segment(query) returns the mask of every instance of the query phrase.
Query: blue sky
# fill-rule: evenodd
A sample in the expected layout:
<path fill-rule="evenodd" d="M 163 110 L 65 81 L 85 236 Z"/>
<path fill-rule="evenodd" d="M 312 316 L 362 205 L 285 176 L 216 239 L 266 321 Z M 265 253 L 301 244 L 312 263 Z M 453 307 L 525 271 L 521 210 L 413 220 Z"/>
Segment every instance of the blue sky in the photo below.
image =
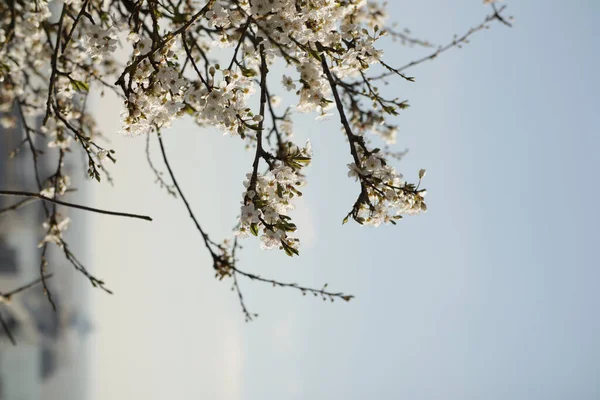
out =
<path fill-rule="evenodd" d="M 417 83 L 398 82 L 389 90 L 410 101 L 411 107 L 399 116 L 398 148 L 411 150 L 397 168 L 414 178 L 419 168 L 427 168 L 428 213 L 405 219 L 396 227 L 365 228 L 341 223 L 359 189 L 346 175 L 347 147 L 335 118 L 322 122 L 300 117 L 298 139 L 310 136 L 315 152 L 305 193 L 296 215 L 305 242 L 299 258 L 291 259 L 280 253 L 259 251 L 257 241 L 248 238 L 239 267 L 284 280 L 318 286 L 323 283 L 358 296 L 348 304 L 326 304 L 294 293 L 249 282 L 241 282 L 249 307 L 261 316 L 253 323 L 245 324 L 234 293 L 211 277 L 210 260 L 181 203 L 166 196 L 154 183 L 144 161 L 144 139 L 113 138 L 114 148 L 120 151 L 116 188 L 97 188 L 94 203 L 153 215 L 153 224 L 89 216 L 94 234 L 90 242 L 95 270 L 117 293 L 111 297 L 94 292 L 92 316 L 97 325 L 90 342 L 95 348 L 93 398 L 146 398 L 293 399 L 558 399 L 596 399 L 600 397 L 600 326 L 598 318 L 600 274 L 595 255 L 599 215 L 596 207 L 599 131 L 596 117 L 600 90 L 597 49 L 599 3 L 595 1 L 507 1 L 508 13 L 516 17 L 512 30 L 498 24 L 474 36 L 470 44 L 410 71 Z M 217 238 L 227 236 L 239 206 L 243 175 L 249 171 L 252 155 L 243 151 L 238 140 L 199 130 L 187 121 L 165 133 L 165 143 L 179 180 L 206 228 Z M 488 11 L 479 1 L 424 0 L 417 2 L 391 2 L 390 13 L 396 21 L 437 44 L 477 24 Z M 390 44 L 384 47 L 388 60 L 400 65 L 424 53 Z M 118 131 L 118 110 L 108 107 L 100 110 L 106 132 Z"/>

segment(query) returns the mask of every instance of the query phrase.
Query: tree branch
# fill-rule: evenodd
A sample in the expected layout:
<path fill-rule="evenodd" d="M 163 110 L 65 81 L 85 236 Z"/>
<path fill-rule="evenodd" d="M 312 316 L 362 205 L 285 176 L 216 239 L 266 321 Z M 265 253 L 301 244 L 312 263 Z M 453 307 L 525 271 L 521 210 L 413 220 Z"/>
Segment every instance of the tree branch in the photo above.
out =
<path fill-rule="evenodd" d="M 33 198 L 37 198 L 48 202 L 73 208 L 80 209 L 88 211 L 102 214 L 126 217 L 145 220 L 152 221 L 151 217 L 142 215 L 127 213 L 118 212 L 99 209 L 86 206 L 69 203 L 59 200 L 47 197 L 37 193 L 28 192 L 20 191 L 14 191 L 0 190 L 0 195 L 5 196 L 29 197 Z"/>
<path fill-rule="evenodd" d="M 201 234 L 204 241 L 206 247 L 209 251 L 214 259 L 216 255 L 210 245 L 211 244 L 210 240 L 208 236 L 201 227 L 190 206 L 178 183 L 172 170 L 169 163 L 161 136 L 159 131 L 158 137 L 162 155 L 166 166 L 170 176 L 176 189 L 185 205 L 187 210 L 197 229 Z"/>
<path fill-rule="evenodd" d="M 17 344 L 15 339 L 10 330 L 1 313 L 0 311 L 0 324 L 5 332 L 7 336 L 13 345 L 14 346 L 18 345 Z"/>

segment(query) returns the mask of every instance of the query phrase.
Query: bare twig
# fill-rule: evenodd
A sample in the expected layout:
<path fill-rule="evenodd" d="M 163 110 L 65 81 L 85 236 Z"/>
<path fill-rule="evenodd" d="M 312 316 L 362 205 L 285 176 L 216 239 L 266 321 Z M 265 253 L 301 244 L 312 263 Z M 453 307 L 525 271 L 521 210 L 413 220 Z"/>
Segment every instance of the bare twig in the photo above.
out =
<path fill-rule="evenodd" d="M 46 112 L 42 124 L 46 125 L 51 112 L 52 106 L 52 99 L 54 95 L 54 90 L 58 67 L 57 64 L 58 58 L 60 51 L 60 42 L 62 31 L 64 17 L 66 13 L 67 5 L 63 4 L 62 10 L 59 19 L 54 50 L 51 62 L 51 73 L 48 91 L 48 96 L 46 106 Z"/>
<path fill-rule="evenodd" d="M 18 345 L 17 344 L 15 339 L 8 325 L 5 321 L 0 311 L 0 326 L 1 324 L 4 331 L 5 331 L 7 336 L 13 345 L 14 346 Z"/>
<path fill-rule="evenodd" d="M 160 146 L 164 161 L 168 171 L 173 183 L 186 207 L 197 229 L 201 234 L 204 241 L 206 247 L 214 258 L 216 255 L 214 251 L 211 247 L 211 243 L 208 235 L 204 231 L 201 227 L 191 208 L 178 183 L 171 168 L 167 157 L 162 139 L 159 131 L 158 137 Z"/>
<path fill-rule="evenodd" d="M 0 216 L 11 211 L 13 211 L 32 203 L 36 201 L 38 199 L 31 197 L 33 198 L 27 198 L 16 203 L 12 205 L 0 210 Z"/>
<path fill-rule="evenodd" d="M 269 283 L 275 287 L 281 287 L 292 288 L 300 291 L 304 294 L 311 293 L 316 296 L 320 296 L 324 299 L 330 299 L 332 302 L 334 298 L 340 298 L 346 301 L 350 301 L 355 296 L 351 295 L 348 295 L 342 292 L 331 292 L 326 290 L 328 285 L 326 283 L 322 289 L 317 289 L 301 286 L 295 283 L 286 283 L 271 279 L 263 278 L 258 275 L 243 271 L 234 266 L 231 267 L 234 272 L 253 280 L 265 283 Z"/>
<path fill-rule="evenodd" d="M 164 179 L 160 170 L 159 172 L 152 161 L 152 158 L 150 152 L 150 141 L 152 135 L 148 134 L 146 140 L 146 157 L 149 165 L 151 169 L 154 173 L 156 178 L 156 182 L 158 182 L 161 188 L 165 188 L 169 194 L 176 198 L 177 194 L 172 187 L 174 185 L 169 185 Z"/>
<path fill-rule="evenodd" d="M 256 186 L 259 163 L 261 158 L 264 157 L 265 152 L 262 145 L 263 128 L 265 111 L 265 107 L 267 99 L 267 80 L 268 68 L 266 62 L 264 46 L 261 42 L 259 45 L 260 59 L 261 60 L 260 69 L 261 74 L 260 83 L 261 90 L 260 97 L 260 107 L 259 114 L 261 118 L 258 124 L 256 137 L 257 145 L 254 160 L 252 166 L 253 168 L 248 191 L 255 190 Z"/>
<path fill-rule="evenodd" d="M 426 56 L 408 63 L 400 67 L 394 68 L 383 74 L 369 78 L 372 80 L 378 80 L 394 74 L 398 74 L 407 69 L 418 65 L 426 61 L 435 59 L 441 54 L 449 50 L 454 47 L 458 47 L 463 43 L 467 43 L 470 36 L 479 31 L 484 29 L 487 25 L 486 24 L 494 20 L 497 20 L 510 27 L 513 26 L 505 21 L 501 14 L 507 6 L 503 6 L 498 10 L 494 5 L 494 13 L 485 17 L 484 21 L 478 25 L 470 29 L 460 37 L 456 37 L 449 43 L 444 46 L 440 47 L 432 53 Z M 390 67 L 385 67 L 389 69 Z"/>
<path fill-rule="evenodd" d="M 145 220 L 152 221 L 151 217 L 142 215 L 127 213 L 118 212 L 99 209 L 81 205 L 74 204 L 51 198 L 42 195 L 38 193 L 27 192 L 21 191 L 14 191 L 0 190 L 0 195 L 6 196 L 29 197 L 37 198 L 48 202 L 73 208 L 80 209 L 88 211 L 102 214 L 126 217 Z"/>
<path fill-rule="evenodd" d="M 13 296 L 20 293 L 32 288 L 41 283 L 46 279 L 50 279 L 52 276 L 52 274 L 43 275 L 34 281 L 5 293 L 0 292 L 0 304 L 9 304 Z M 0 324 L 8 337 L 12 344 L 16 346 L 17 343 L 7 323 L 0 312 Z"/>
<path fill-rule="evenodd" d="M 12 296 L 13 296 L 29 289 L 41 283 L 43 279 L 48 279 L 52 278 L 53 274 L 47 274 L 42 278 L 43 277 L 41 277 L 37 279 L 32 282 L 15 289 L 9 292 L 5 293 L 0 292 L 0 298 L 2 298 L 6 300 L 10 300 Z"/>
<path fill-rule="evenodd" d="M 40 259 L 40 269 L 39 267 L 40 280 L 42 284 L 44 290 L 44 294 L 45 294 L 53 310 L 56 311 L 56 305 L 53 299 L 51 291 L 48 286 L 46 276 L 47 278 L 46 272 L 47 266 L 46 253 L 48 248 L 48 244 L 46 241 L 43 245 L 42 252 Z"/>

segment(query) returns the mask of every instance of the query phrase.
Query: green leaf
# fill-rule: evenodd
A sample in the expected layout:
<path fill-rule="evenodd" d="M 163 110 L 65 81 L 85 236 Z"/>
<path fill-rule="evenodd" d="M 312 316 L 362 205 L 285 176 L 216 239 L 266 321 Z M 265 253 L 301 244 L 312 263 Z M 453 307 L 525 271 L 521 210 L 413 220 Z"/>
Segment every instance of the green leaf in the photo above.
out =
<path fill-rule="evenodd" d="M 252 77 L 256 76 L 256 72 L 252 69 L 239 66 L 242 72 L 242 75 L 245 77 Z"/>
<path fill-rule="evenodd" d="M 258 125 L 252 125 L 246 124 L 245 126 L 250 129 L 258 132 L 259 130 L 260 132 L 260 129 Z"/>
<path fill-rule="evenodd" d="M 294 160 L 301 163 L 308 164 L 311 162 L 311 158 L 309 157 L 302 156 L 298 156 L 294 158 Z"/>
<path fill-rule="evenodd" d="M 172 20 L 175 23 L 182 23 L 187 22 L 190 14 L 188 13 L 181 13 L 177 12 L 174 16 Z"/>
<path fill-rule="evenodd" d="M 281 240 L 281 243 L 284 250 L 288 256 L 292 257 L 295 255 L 299 255 L 299 251 L 296 249 L 287 244 L 284 240 Z"/>
<path fill-rule="evenodd" d="M 189 105 L 186 104 L 183 110 L 186 113 L 190 115 L 194 115 L 195 113 L 195 112 L 194 108 Z"/>
<path fill-rule="evenodd" d="M 391 114 L 397 117 L 398 113 L 395 108 L 396 107 L 390 106 L 384 106 L 383 108 L 386 113 Z"/>
<path fill-rule="evenodd" d="M 75 80 L 71 80 L 71 84 L 75 90 L 85 92 L 89 92 L 89 84 L 86 83 L 81 81 Z"/>
<path fill-rule="evenodd" d="M 258 230 L 258 225 L 256 223 L 252 223 L 250 227 L 250 231 L 254 236 L 258 236 L 259 228 Z"/>

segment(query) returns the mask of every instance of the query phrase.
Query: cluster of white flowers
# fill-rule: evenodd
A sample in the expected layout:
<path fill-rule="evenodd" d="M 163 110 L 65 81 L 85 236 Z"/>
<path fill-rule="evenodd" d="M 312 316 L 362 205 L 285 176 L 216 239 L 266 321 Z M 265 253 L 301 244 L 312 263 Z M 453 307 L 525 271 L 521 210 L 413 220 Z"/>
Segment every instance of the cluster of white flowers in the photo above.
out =
<path fill-rule="evenodd" d="M 342 4 L 334 0 L 299 2 L 292 0 L 258 0 L 251 3 L 243 2 L 232 8 L 217 2 L 203 15 L 210 25 L 223 29 L 243 26 L 248 16 L 252 17 L 257 37 L 263 40 L 266 58 L 271 62 L 279 56 L 289 61 L 293 59 L 299 76 L 295 82 L 291 77 L 284 76 L 284 86 L 289 90 L 295 90 L 298 81 L 298 110 L 304 112 L 317 111 L 321 117 L 333 106 L 330 84 L 324 76 L 315 43 L 334 49 L 332 70 L 340 78 L 356 75 L 381 59 L 382 52 L 374 47 L 374 43 L 381 35 L 377 23 L 383 23 L 386 15 L 383 8 L 365 0 L 351 0 Z M 128 88 L 127 109 L 124 114 L 124 132 L 135 134 L 150 132 L 154 126 L 168 126 L 160 114 L 157 124 L 155 116 L 161 104 L 170 108 L 168 115 L 173 117 L 178 114 L 174 110 L 189 106 L 198 123 L 212 125 L 228 133 L 244 135 L 252 115 L 247 105 L 247 99 L 254 91 L 254 84 L 251 77 L 257 75 L 259 60 L 257 51 L 250 46 L 242 46 L 246 69 L 238 72 L 234 70 L 222 70 L 222 80 L 215 82 L 215 67 L 211 66 L 207 82 L 194 81 L 176 75 L 176 80 L 186 81 L 184 94 L 177 87 L 173 93 L 166 90 L 157 92 L 155 86 L 161 86 L 160 70 L 164 63 L 177 64 L 171 48 L 176 40 L 172 39 L 167 45 L 162 45 L 151 57 L 143 58 L 140 63 L 134 58 L 131 64 L 134 83 Z M 133 54 L 135 58 L 147 54 L 152 48 L 152 40 L 134 33 L 129 36 L 135 42 Z M 227 40 L 232 47 L 241 36 L 224 34 L 219 41 L 227 47 Z M 385 138 L 393 142 L 394 129 L 383 129 Z M 353 43 L 349 49 L 343 45 L 349 41 Z M 369 33 L 363 26 L 371 27 L 373 33 Z"/>
<path fill-rule="evenodd" d="M 163 47 L 138 63 L 130 65 L 134 69 L 132 83 L 126 109 L 123 114 L 123 131 L 132 135 L 144 134 L 163 127 L 168 127 L 173 119 L 177 117 L 184 108 L 193 116 L 199 124 L 209 124 L 232 134 L 243 133 L 247 127 L 254 127 L 256 120 L 246 103 L 247 98 L 254 92 L 253 83 L 250 79 L 237 72 L 229 70 L 220 70 L 219 64 L 208 67 L 208 78 L 205 84 L 193 81 L 183 75 L 175 68 L 177 56 L 175 48 L 177 41 L 171 40 Z M 135 35 L 134 53 L 143 56 L 152 50 L 152 40 L 145 38 L 139 38 Z"/>
<path fill-rule="evenodd" d="M 318 111 L 321 115 L 331 104 L 327 98 L 330 88 L 322 72 L 319 59 L 315 58 L 316 50 L 315 43 L 319 43 L 328 48 L 335 49 L 336 55 L 332 69 L 339 77 L 353 76 L 380 60 L 382 52 L 374 47 L 374 42 L 380 37 L 382 32 L 371 35 L 361 26 L 365 25 L 378 30 L 377 22 L 383 23 L 386 15 L 382 8 L 365 0 L 355 0 L 347 1 L 342 4 L 335 0 L 322 0 L 307 2 L 300 2 L 292 0 L 258 0 L 251 3 L 242 2 L 239 8 L 227 8 L 217 3 L 205 16 L 211 24 L 219 27 L 238 26 L 242 23 L 244 15 L 251 15 L 256 24 L 258 37 L 263 39 L 268 60 L 280 55 L 288 61 L 294 60 L 299 76 L 300 83 L 298 109 L 303 112 Z M 291 90 L 297 88 L 292 78 L 286 77 L 283 82 L 287 90 Z M 252 54 L 246 54 L 248 65 L 257 65 L 256 51 Z M 223 36 L 220 41 L 221 47 L 226 46 L 229 37 Z M 350 41 L 354 44 L 350 48 L 345 48 L 343 43 Z M 232 39 L 230 45 L 236 44 Z"/>
<path fill-rule="evenodd" d="M 185 93 L 188 87 L 188 83 L 168 60 L 176 58 L 176 40 L 171 40 L 149 57 L 142 59 L 139 63 L 133 60 L 129 67 L 134 69 L 131 74 L 132 81 L 126 104 L 126 109 L 122 112 L 123 124 L 123 133 L 130 135 L 148 134 L 157 129 L 169 127 L 173 119 L 175 119 L 184 106 L 183 101 Z M 148 55 L 152 49 L 152 41 L 147 38 L 141 38 L 136 34 L 131 34 L 128 39 L 134 42 L 134 55 Z"/>
<path fill-rule="evenodd" d="M 324 110 L 333 106 L 332 102 L 326 98 L 330 93 L 330 86 L 328 82 L 323 76 L 322 69 L 319 63 L 313 59 L 308 59 L 297 67 L 300 76 L 300 80 L 303 84 L 299 92 L 299 101 L 297 109 L 302 112 L 310 112 L 316 110 Z"/>
<path fill-rule="evenodd" d="M 390 144 L 396 143 L 398 128 L 397 126 L 386 121 L 385 114 L 383 113 L 364 113 L 358 110 L 352 113 L 351 121 L 354 131 L 357 135 L 364 136 L 370 133 L 373 134 L 377 134 L 385 143 Z"/>
<path fill-rule="evenodd" d="M 261 234 L 261 248 L 266 249 L 281 248 L 289 255 L 298 254 L 299 240 L 288 235 L 296 230 L 296 226 L 288 215 L 289 211 L 295 209 L 292 200 L 303 194 L 298 190 L 306 183 L 304 178 L 299 171 L 310 163 L 312 155 L 312 149 L 309 141 L 301 148 L 288 142 L 281 161 L 273 164 L 268 172 L 264 174 L 248 174 L 244 185 L 247 189 L 245 193 L 241 208 L 240 225 L 237 235 L 244 238 L 249 233 L 256 235 Z"/>
<path fill-rule="evenodd" d="M 45 125 L 41 127 L 41 132 L 45 133 L 49 138 L 48 147 L 52 148 L 56 147 L 64 150 L 68 149 L 71 143 L 71 136 L 68 135 L 66 128 L 63 122 L 54 117 L 50 117 L 47 121 Z"/>
<path fill-rule="evenodd" d="M 215 78 L 219 71 L 213 65 L 208 70 L 211 78 L 208 82 L 209 89 L 204 86 L 200 86 L 188 92 L 186 98 L 195 110 L 194 116 L 199 124 L 209 124 L 231 134 L 243 134 L 246 128 L 255 126 L 257 121 L 247 104 L 247 100 L 255 91 L 253 81 L 237 72 L 226 70 L 221 71 L 221 80 L 217 82 Z"/>
<path fill-rule="evenodd" d="M 45 184 L 45 188 L 39 193 L 45 197 L 52 198 L 56 195 L 64 195 L 69 187 L 71 186 L 71 180 L 69 176 L 65 175 L 61 175 L 47 180 Z"/>
<path fill-rule="evenodd" d="M 88 30 L 84 39 L 83 40 L 83 44 L 89 54 L 94 62 L 100 62 L 104 57 L 109 55 L 115 51 L 117 42 L 115 33 L 112 28 L 107 28 L 105 29 L 98 25 L 92 25 Z"/>
<path fill-rule="evenodd" d="M 320 42 L 327 46 L 339 42 L 339 26 L 341 21 L 346 21 L 346 17 L 356 14 L 356 10 L 366 5 L 366 0 L 349 0 L 343 4 L 335 0 L 315 0 L 308 2 L 300 2 L 293 0 L 258 0 L 252 2 L 250 9 L 246 11 L 259 21 L 260 31 L 259 35 L 266 38 L 272 37 L 278 43 L 285 45 L 297 43 L 304 45 Z"/>
<path fill-rule="evenodd" d="M 180 96 L 175 96 L 171 97 L 169 91 L 164 91 L 160 85 L 157 85 L 155 95 L 151 96 L 144 94 L 132 92 L 129 96 L 127 104 L 128 108 L 122 114 L 124 121 L 123 133 L 130 135 L 148 134 L 157 128 L 169 127 L 172 121 L 183 107 Z"/>
<path fill-rule="evenodd" d="M 50 218 L 43 223 L 43 227 L 46 231 L 46 235 L 38 245 L 38 247 L 42 247 L 47 243 L 53 243 L 60 247 L 64 246 L 63 245 L 63 234 L 66 230 L 71 220 L 67 217 L 64 217 L 58 214 L 54 215 L 56 216 Z"/>
<path fill-rule="evenodd" d="M 353 216 L 355 220 L 368 225 L 378 226 L 384 223 L 389 223 L 406 215 L 411 215 L 426 211 L 427 207 L 424 200 L 426 191 L 406 182 L 403 177 L 375 151 L 369 155 L 362 154 L 360 161 L 361 168 L 354 163 L 348 164 L 348 176 L 362 183 L 366 191 L 366 198 L 361 199 Z M 421 170 L 419 174 L 419 180 L 425 176 L 425 170 Z M 359 154 L 363 152 L 357 150 Z"/>
<path fill-rule="evenodd" d="M 46 38 L 42 25 L 51 15 L 48 5 L 48 1 L 41 0 L 37 2 L 27 2 L 23 4 L 15 4 L 15 21 L 13 22 L 9 19 L 2 21 L 3 39 L 0 43 L 0 79 L 2 83 L 0 91 L 0 111 L 9 112 L 16 97 L 26 95 L 23 88 L 25 80 L 24 70 L 30 65 L 39 66 L 49 59 L 51 52 L 44 46 Z M 11 47 L 9 41 L 19 44 Z"/>

